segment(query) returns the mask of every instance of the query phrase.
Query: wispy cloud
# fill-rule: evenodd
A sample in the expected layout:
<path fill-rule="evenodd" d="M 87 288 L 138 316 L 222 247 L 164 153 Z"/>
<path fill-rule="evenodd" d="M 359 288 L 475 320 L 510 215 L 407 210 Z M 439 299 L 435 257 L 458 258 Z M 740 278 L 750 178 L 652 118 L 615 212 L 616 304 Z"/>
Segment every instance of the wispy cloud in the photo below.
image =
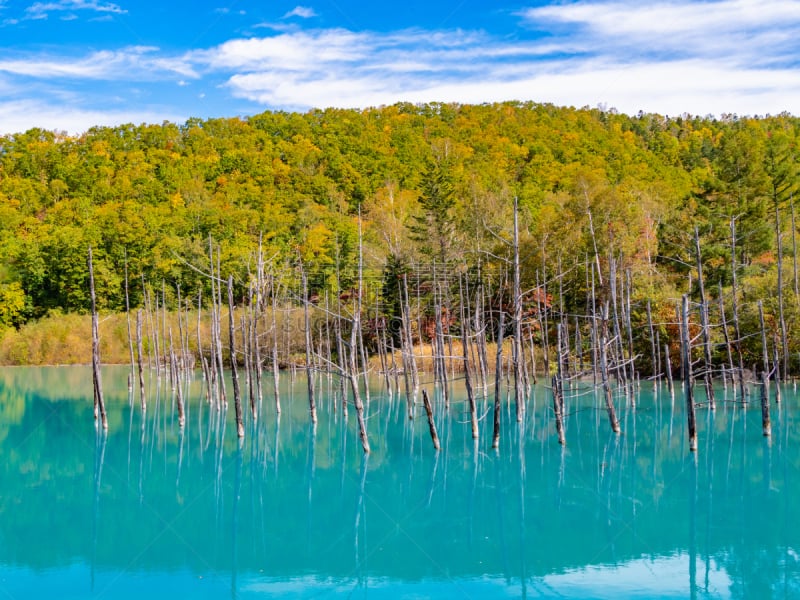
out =
<path fill-rule="evenodd" d="M 74 11 L 87 11 L 101 13 L 123 14 L 128 12 L 118 5 L 97 0 L 60 0 L 53 2 L 37 2 L 25 9 L 25 14 L 27 18 L 34 19 L 47 18 L 49 14 L 53 12 Z"/>
<path fill-rule="evenodd" d="M 409 30 L 390 34 L 356 33 L 343 29 L 285 32 L 274 36 L 229 41 L 196 57 L 215 70 L 231 71 L 226 85 L 233 95 L 266 106 L 365 106 L 402 100 L 479 102 L 509 99 L 530 99 L 582 106 L 603 103 L 631 113 L 641 110 L 673 114 L 683 112 L 705 113 L 736 112 L 752 114 L 787 110 L 800 104 L 800 70 L 798 65 L 800 30 L 800 0 L 720 0 L 700 3 L 682 0 L 652 4 L 617 0 L 558 4 L 527 9 L 517 13 L 525 27 L 539 31 L 540 36 L 523 41 L 496 38 L 482 32 Z"/>
<path fill-rule="evenodd" d="M 639 2 L 583 2 L 535 7 L 520 12 L 529 26 L 553 31 L 555 39 L 580 43 L 587 52 L 612 55 L 623 52 L 623 57 L 648 57 L 661 60 L 679 57 L 742 59 L 750 63 L 774 62 L 776 56 L 790 60 L 797 51 L 797 35 L 800 31 L 800 3 L 795 0 L 720 0 L 700 2 L 682 0 L 674 2 L 643 3 Z"/>
<path fill-rule="evenodd" d="M 167 57 L 158 55 L 158 48 L 145 46 L 136 46 L 114 51 L 99 51 L 80 58 L 26 54 L 13 59 L 0 60 L 0 72 L 20 76 L 36 78 L 55 78 L 101 80 L 117 80 L 138 79 L 157 80 L 177 74 L 183 77 L 197 78 L 197 74 L 191 66 L 179 57 Z"/>
<path fill-rule="evenodd" d="M 177 111 L 171 112 L 163 110 L 142 110 L 135 108 L 128 110 L 85 109 L 76 106 L 58 106 L 40 101 L 23 100 L 0 103 L 0 122 L 6 132 L 20 132 L 35 126 L 43 129 L 55 131 L 65 131 L 69 134 L 77 134 L 85 131 L 94 126 L 110 126 L 125 123 L 160 123 L 164 120 L 179 122 L 186 117 Z M 31 115 L 36 115 L 35 122 L 31 123 Z"/>
<path fill-rule="evenodd" d="M 303 6 L 296 6 L 294 9 L 286 13 L 283 17 L 284 19 L 293 17 L 297 17 L 305 19 L 312 18 L 318 16 L 316 12 L 312 8 Z"/>

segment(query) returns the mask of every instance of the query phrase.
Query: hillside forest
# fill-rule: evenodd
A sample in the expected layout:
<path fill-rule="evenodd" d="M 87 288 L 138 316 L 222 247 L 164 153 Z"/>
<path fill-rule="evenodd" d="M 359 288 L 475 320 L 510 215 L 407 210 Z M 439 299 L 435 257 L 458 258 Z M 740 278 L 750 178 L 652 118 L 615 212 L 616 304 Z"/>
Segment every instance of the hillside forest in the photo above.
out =
<path fill-rule="evenodd" d="M 90 307 L 86 249 L 92 246 L 98 307 L 102 315 L 122 315 L 156 297 L 171 311 L 211 296 L 210 259 L 222 279 L 232 278 L 237 307 L 253 302 L 250 285 L 263 270 L 270 278 L 264 297 L 279 297 L 281 305 L 312 306 L 316 320 L 330 313 L 318 309 L 347 301 L 353 290 L 364 289 L 359 305 L 365 326 L 403 318 L 403 303 L 409 305 L 417 343 L 433 338 L 431 318 L 456 336 L 463 329 L 454 298 L 472 293 L 471 311 L 485 313 L 489 338 L 497 336 L 497 317 L 503 313 L 514 336 L 513 255 L 517 251 L 526 337 L 541 350 L 556 343 L 558 320 L 570 337 L 589 341 L 591 324 L 583 319 L 609 297 L 627 313 L 626 347 L 619 352 L 636 359 L 643 376 L 657 371 L 654 332 L 679 355 L 677 312 L 684 294 L 690 299 L 693 333 L 708 318 L 710 366 L 727 364 L 735 344 L 748 368 L 772 358 L 790 375 L 800 372 L 800 295 L 797 256 L 798 118 L 787 114 L 765 117 L 625 115 L 609 110 L 564 108 L 545 104 L 509 102 L 483 105 L 401 104 L 363 110 L 313 110 L 307 113 L 267 112 L 250 117 L 94 128 L 75 136 L 37 129 L 0 138 L 0 340 L 15 340 L 44 323 L 74 323 L 79 330 Z M 37 362 L 30 352 L 6 352 L 3 362 Z"/>

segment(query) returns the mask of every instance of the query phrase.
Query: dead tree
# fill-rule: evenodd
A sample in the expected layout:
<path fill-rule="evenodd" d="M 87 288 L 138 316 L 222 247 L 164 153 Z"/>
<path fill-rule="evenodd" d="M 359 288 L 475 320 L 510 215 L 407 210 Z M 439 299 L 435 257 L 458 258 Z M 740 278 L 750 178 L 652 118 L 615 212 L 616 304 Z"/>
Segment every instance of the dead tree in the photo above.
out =
<path fill-rule="evenodd" d="M 609 422 L 613 432 L 619 434 L 621 430 L 615 411 L 611 386 L 609 379 L 608 350 L 608 346 L 610 342 L 608 338 L 608 324 L 609 302 L 607 299 L 603 305 L 602 311 L 600 333 L 600 367 L 601 379 Z"/>
<path fill-rule="evenodd" d="M 90 285 L 91 310 L 92 316 L 92 359 L 95 420 L 99 417 L 104 430 L 108 430 L 108 424 L 102 388 L 102 383 L 100 367 L 99 340 L 99 324 L 98 315 L 96 307 L 96 300 L 92 253 L 92 249 L 89 245 L 88 252 L 88 265 Z"/>
<path fill-rule="evenodd" d="M 438 452 L 440 449 L 440 444 L 434 420 L 432 406 L 428 396 L 427 391 L 423 388 L 422 393 L 423 402 L 427 417 L 430 434 L 434 448 Z"/>
<path fill-rule="evenodd" d="M 311 332 L 311 324 L 309 308 L 307 276 L 301 264 L 302 291 L 303 297 L 305 340 L 305 355 L 307 384 L 309 399 L 309 406 L 311 422 L 317 424 L 317 414 L 315 398 L 314 377 L 311 360 L 312 345 Z"/>
<path fill-rule="evenodd" d="M 235 415 L 237 427 L 237 436 L 242 439 L 245 433 L 244 428 L 241 401 L 241 396 L 238 378 L 235 339 L 235 324 L 233 294 L 233 275 L 228 278 L 227 288 L 228 296 L 229 320 L 229 347 L 235 409 Z"/>
<path fill-rule="evenodd" d="M 706 300 L 702 264 L 702 260 L 698 229 L 696 226 L 694 232 L 696 261 L 698 276 L 698 285 L 700 297 L 700 306 L 701 324 L 703 340 L 704 366 L 704 381 L 708 403 L 711 410 L 715 410 L 715 401 L 713 389 L 711 345 L 709 326 L 708 305 Z"/>
<path fill-rule="evenodd" d="M 697 439 L 695 406 L 693 392 L 693 384 L 689 319 L 688 297 L 685 294 L 682 298 L 681 326 L 682 342 L 681 346 L 683 371 L 684 375 L 684 389 L 687 411 L 687 421 L 689 440 L 689 451 L 697 451 Z"/>

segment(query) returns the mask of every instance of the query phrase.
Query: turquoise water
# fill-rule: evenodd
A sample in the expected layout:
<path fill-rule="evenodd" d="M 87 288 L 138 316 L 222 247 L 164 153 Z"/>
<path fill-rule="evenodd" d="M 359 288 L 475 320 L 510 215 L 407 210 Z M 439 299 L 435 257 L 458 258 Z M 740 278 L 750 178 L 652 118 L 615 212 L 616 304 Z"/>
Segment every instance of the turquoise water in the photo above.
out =
<path fill-rule="evenodd" d="M 464 402 L 434 407 L 443 451 L 434 453 L 422 407 L 409 424 L 404 399 L 392 400 L 375 387 L 366 418 L 373 453 L 366 460 L 358 442 L 354 410 L 345 420 L 326 378 L 316 382 L 322 395 L 316 431 L 309 424 L 305 381 L 282 378 L 282 416 L 276 419 L 268 380 L 259 420 L 248 417 L 243 444 L 236 440 L 232 406 L 219 413 L 202 399 L 200 378 L 189 383 L 186 428 L 180 432 L 170 387 L 151 381 L 148 410 L 143 418 L 137 398 L 129 402 L 125 367 L 104 370 L 109 420 L 108 436 L 97 436 L 92 416 L 91 373 L 87 367 L 0 369 L 0 598 L 254 598 L 259 597 L 486 598 L 800 598 L 800 521 L 793 511 L 800 493 L 796 393 L 787 386 L 782 407 L 772 406 L 772 440 L 761 436 L 760 409 L 721 402 L 715 414 L 698 410 L 699 453 L 688 453 L 683 401 L 643 383 L 635 413 L 618 401 L 623 435 L 612 435 L 597 396 L 586 391 L 567 401 L 566 449 L 557 443 L 548 390 L 536 385 L 522 425 L 515 422 L 513 405 L 504 404 L 500 451 L 490 450 L 492 412 L 481 402 L 481 440 L 474 446 Z"/>

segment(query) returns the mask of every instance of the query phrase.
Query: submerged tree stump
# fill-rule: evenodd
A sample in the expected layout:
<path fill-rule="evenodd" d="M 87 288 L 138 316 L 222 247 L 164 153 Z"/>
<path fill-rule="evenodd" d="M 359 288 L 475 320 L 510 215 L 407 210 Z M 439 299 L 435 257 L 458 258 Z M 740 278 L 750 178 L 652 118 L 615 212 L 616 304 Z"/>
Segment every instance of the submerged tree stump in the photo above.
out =
<path fill-rule="evenodd" d="M 434 448 L 437 452 L 440 450 L 440 444 L 433 416 L 432 406 L 428 396 L 427 391 L 423 388 L 422 393 L 423 402 L 427 417 L 431 437 Z"/>

